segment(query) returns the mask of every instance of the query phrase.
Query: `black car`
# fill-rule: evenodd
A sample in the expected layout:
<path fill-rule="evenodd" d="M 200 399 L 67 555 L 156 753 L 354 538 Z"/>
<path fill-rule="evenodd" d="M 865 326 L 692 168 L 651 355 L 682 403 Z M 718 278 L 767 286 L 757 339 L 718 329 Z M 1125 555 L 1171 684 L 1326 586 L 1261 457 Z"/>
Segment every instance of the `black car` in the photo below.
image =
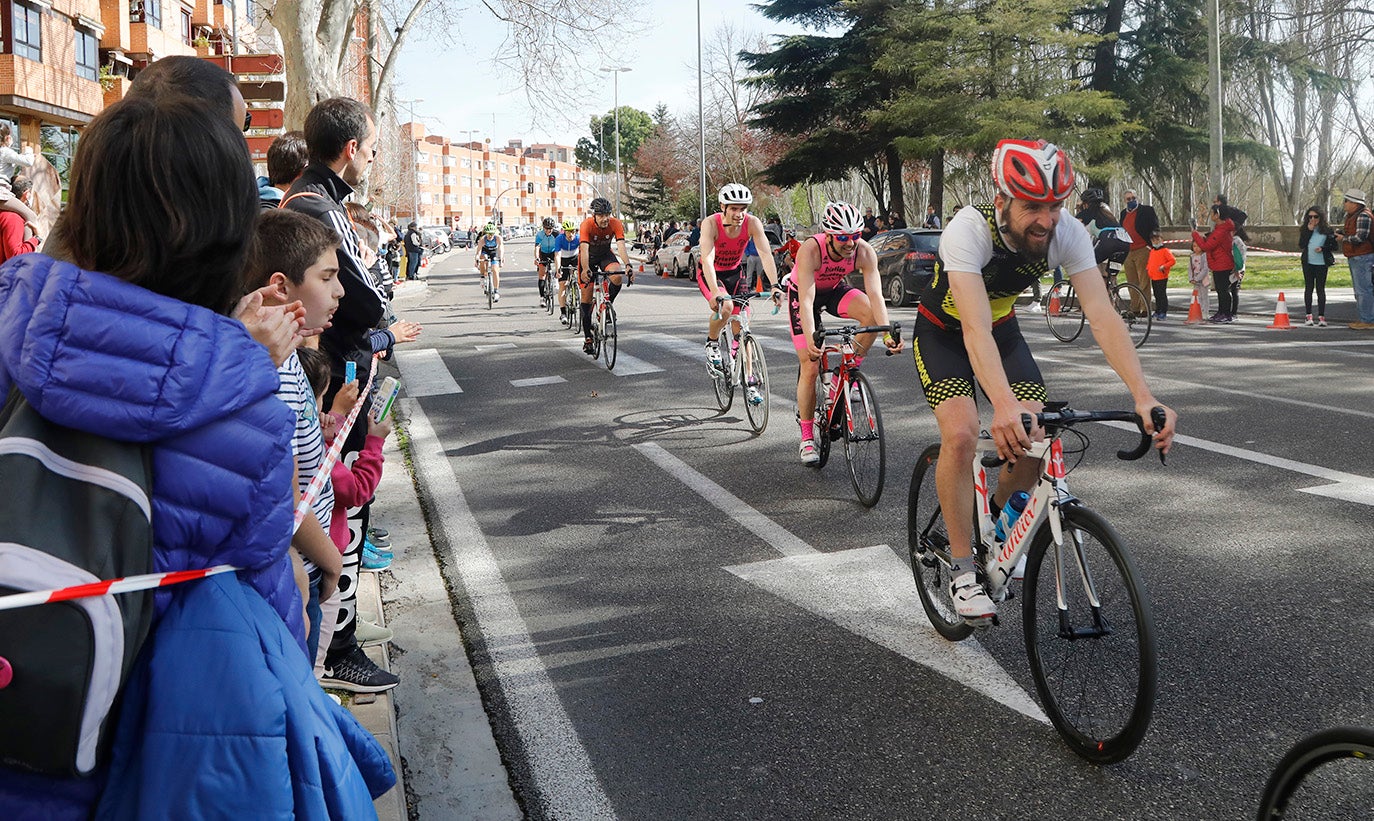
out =
<path fill-rule="evenodd" d="M 933 277 L 941 230 L 913 228 L 884 231 L 875 235 L 869 242 L 876 252 L 884 297 L 890 306 L 897 307 L 915 302 Z M 862 275 L 857 271 L 849 276 L 851 286 L 862 288 Z"/>

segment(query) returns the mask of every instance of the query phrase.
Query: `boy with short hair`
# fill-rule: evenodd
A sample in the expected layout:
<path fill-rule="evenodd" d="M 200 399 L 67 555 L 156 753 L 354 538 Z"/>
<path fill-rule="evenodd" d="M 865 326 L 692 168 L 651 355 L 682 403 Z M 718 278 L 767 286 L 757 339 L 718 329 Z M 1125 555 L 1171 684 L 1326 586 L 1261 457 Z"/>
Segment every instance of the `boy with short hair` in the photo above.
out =
<path fill-rule="evenodd" d="M 299 300 L 305 309 L 305 327 L 309 329 L 327 328 L 344 290 L 338 278 L 337 251 L 340 241 L 336 233 L 319 221 L 295 212 L 277 209 L 259 214 L 245 274 L 245 287 L 264 290 L 263 304 L 284 305 Z M 327 481 L 311 505 L 313 515 L 304 517 L 292 538 L 292 546 L 304 560 L 309 579 L 307 603 L 308 630 L 307 651 L 313 661 L 320 634 L 320 602 L 334 593 L 342 568 L 342 558 L 327 533 L 334 506 L 333 486 Z M 278 369 L 280 382 L 277 394 L 297 416 L 292 448 L 296 459 L 297 502 L 321 468 L 325 452 L 315 395 L 304 372 L 298 354 L 292 353 Z"/>

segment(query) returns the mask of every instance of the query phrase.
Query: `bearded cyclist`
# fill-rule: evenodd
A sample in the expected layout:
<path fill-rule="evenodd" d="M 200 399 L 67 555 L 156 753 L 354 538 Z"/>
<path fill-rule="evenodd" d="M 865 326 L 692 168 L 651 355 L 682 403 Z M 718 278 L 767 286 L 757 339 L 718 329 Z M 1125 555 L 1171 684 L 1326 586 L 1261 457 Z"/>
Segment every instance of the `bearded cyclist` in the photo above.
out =
<path fill-rule="evenodd" d="M 579 267 L 580 307 L 584 339 L 584 352 L 590 355 L 594 353 L 591 312 L 594 281 L 591 272 L 597 270 L 611 274 L 608 298 L 612 303 L 622 288 L 620 271 L 625 270 L 628 257 L 625 244 L 623 223 L 611 216 L 612 204 L 603 197 L 596 197 L 590 204 L 592 215 L 580 225 Z M 616 242 L 616 251 L 612 250 L 612 241 Z"/>
<path fill-rule="evenodd" d="M 493 292 L 492 296 L 493 302 L 499 302 L 499 279 L 500 267 L 503 256 L 504 246 L 503 240 L 494 223 L 488 223 L 485 227 L 483 235 L 477 243 L 477 254 L 475 261 L 480 274 L 485 275 L 490 269 L 490 286 Z"/>
<path fill-rule="evenodd" d="M 1169 452 L 1178 415 L 1166 406 L 1166 425 L 1157 431 L 1150 420 L 1150 409 L 1160 405 L 1147 385 L 1133 343 L 1112 304 L 1098 270 L 1089 233 L 1078 220 L 1061 218 L 1076 177 L 1065 152 L 1043 141 L 1002 140 L 994 152 L 992 175 L 997 191 L 992 205 L 965 206 L 948 222 L 941 239 L 934 279 L 921 296 L 913 339 L 916 364 L 924 394 L 936 418 L 942 443 L 935 484 L 953 557 L 950 594 L 958 614 L 974 626 L 990 623 L 996 607 L 978 582 L 971 552 L 974 491 L 969 472 L 980 430 L 974 390 L 975 379 L 994 409 L 990 431 L 1000 457 L 1006 460 L 992 503 L 995 515 L 1012 492 L 1030 489 L 1037 479 L 1039 464 L 1023 457 L 1032 441 L 1044 438 L 1038 427 L 1027 433 L 1021 415 L 1041 412 L 1047 395 L 1043 379 L 1018 326 L 1012 304 L 1030 283 L 1057 265 L 1067 271 L 1098 346 L 1131 393 L 1136 410 L 1161 453 Z"/>
<path fill-rule="evenodd" d="M 759 253 L 776 304 L 781 296 L 776 269 L 762 221 L 747 212 L 753 199 L 751 190 L 742 184 L 730 183 L 720 189 L 717 197 L 722 211 L 708 218 L 703 222 L 700 240 L 700 264 L 696 281 L 712 312 L 708 325 L 706 349 L 709 366 L 716 371 L 723 370 L 723 360 L 717 339 L 726 321 L 741 310 L 740 305 L 732 305 L 732 310 L 727 313 L 723 306 L 732 297 L 749 289 L 749 281 L 742 274 L 746 247 L 752 238 Z"/>
<path fill-rule="evenodd" d="M 546 293 L 548 266 L 555 261 L 557 241 L 559 236 L 555 221 L 551 218 L 547 217 L 542 220 L 541 229 L 535 236 L 536 262 L 539 295 L 542 301 Z"/>
<path fill-rule="evenodd" d="M 881 294 L 881 284 L 875 251 L 861 236 L 864 229 L 863 217 L 856 206 L 843 202 L 831 202 L 826 205 L 822 220 L 823 231 L 802 242 L 796 257 L 796 263 L 788 277 L 788 306 L 792 336 L 800 367 L 797 388 L 797 408 L 815 408 L 815 384 L 821 352 L 814 339 L 814 332 L 820 324 L 822 309 L 837 317 L 856 319 L 860 325 L 884 325 L 889 323 L 884 299 L 868 299 L 867 293 Z M 798 455 L 804 464 L 815 465 L 821 460 L 815 445 L 814 419 L 799 415 L 801 438 Z M 855 337 L 855 351 L 860 362 L 877 335 L 869 333 Z M 848 274 L 856 271 L 863 273 L 864 290 L 854 289 L 847 281 Z M 884 345 L 894 353 L 901 350 L 903 342 L 888 334 L 884 336 Z"/>

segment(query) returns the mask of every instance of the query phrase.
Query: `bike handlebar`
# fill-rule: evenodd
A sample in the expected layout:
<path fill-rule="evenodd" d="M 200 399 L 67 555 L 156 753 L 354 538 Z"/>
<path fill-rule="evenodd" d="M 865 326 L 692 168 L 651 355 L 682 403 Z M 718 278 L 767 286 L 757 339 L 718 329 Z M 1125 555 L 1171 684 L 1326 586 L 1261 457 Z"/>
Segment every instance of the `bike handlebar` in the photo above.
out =
<path fill-rule="evenodd" d="M 826 338 L 833 337 L 838 337 L 847 342 L 852 340 L 855 335 L 866 333 L 883 333 L 890 332 L 895 341 L 900 342 L 901 338 L 901 322 L 895 322 L 888 325 L 863 326 L 851 325 L 845 325 L 832 329 L 817 329 L 813 334 L 813 339 L 818 348 L 822 346 Z M 892 355 L 892 350 L 886 350 L 887 355 Z"/>
<path fill-rule="evenodd" d="M 1129 461 L 1140 459 L 1147 453 L 1153 442 L 1152 434 L 1146 432 L 1143 421 L 1139 415 L 1130 411 L 1077 411 L 1065 406 L 1056 410 L 1046 411 L 1035 415 L 1035 419 L 1041 427 L 1067 428 L 1082 422 L 1115 421 L 1126 421 L 1135 424 L 1141 435 L 1140 441 L 1134 449 L 1117 451 L 1117 457 L 1122 460 Z M 1152 424 L 1156 431 L 1162 429 L 1167 421 L 1166 413 L 1162 407 L 1156 406 L 1150 412 Z M 1022 419 L 1028 433 L 1032 428 L 1031 414 L 1022 414 Z M 1159 456 L 1161 464 L 1165 464 L 1165 456 L 1161 450 Z"/>

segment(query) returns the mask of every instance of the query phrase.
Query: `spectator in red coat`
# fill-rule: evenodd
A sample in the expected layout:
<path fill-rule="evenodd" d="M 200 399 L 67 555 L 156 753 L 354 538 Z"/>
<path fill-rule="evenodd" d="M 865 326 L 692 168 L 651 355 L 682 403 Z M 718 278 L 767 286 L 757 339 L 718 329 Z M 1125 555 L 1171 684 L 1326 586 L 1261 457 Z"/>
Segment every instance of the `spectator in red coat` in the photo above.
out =
<path fill-rule="evenodd" d="M 0 262 L 22 254 L 37 251 L 42 240 L 20 214 L 10 211 L 0 211 Z M 15 198 L 29 206 L 32 195 L 32 180 L 20 174 L 14 178 L 11 185 Z"/>

